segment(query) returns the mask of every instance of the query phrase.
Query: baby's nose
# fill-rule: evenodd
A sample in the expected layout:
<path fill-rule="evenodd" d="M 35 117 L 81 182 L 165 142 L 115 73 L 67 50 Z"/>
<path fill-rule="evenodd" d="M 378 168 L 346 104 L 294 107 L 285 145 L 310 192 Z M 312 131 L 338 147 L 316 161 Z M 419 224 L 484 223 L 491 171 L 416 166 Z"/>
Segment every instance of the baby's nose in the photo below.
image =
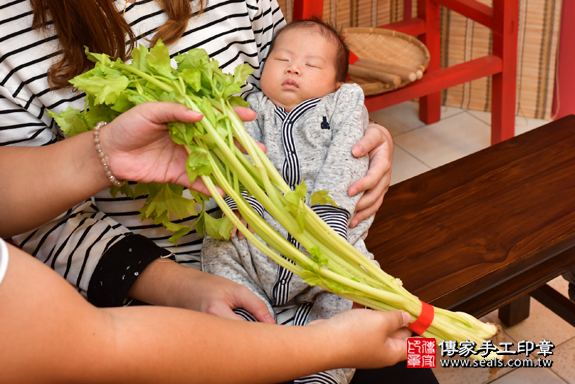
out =
<path fill-rule="evenodd" d="M 291 65 L 286 68 L 286 73 L 291 74 L 298 75 L 300 74 L 300 70 L 298 66 L 296 65 Z"/>

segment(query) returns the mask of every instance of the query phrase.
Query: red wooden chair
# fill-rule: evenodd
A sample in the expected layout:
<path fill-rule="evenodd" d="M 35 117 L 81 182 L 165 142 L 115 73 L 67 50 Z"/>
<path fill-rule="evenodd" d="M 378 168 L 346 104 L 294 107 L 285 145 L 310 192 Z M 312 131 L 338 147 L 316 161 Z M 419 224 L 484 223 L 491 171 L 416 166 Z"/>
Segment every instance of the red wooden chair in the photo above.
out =
<path fill-rule="evenodd" d="M 411 17 L 411 0 L 405 0 L 405 13 L 406 17 L 403 21 L 381 26 L 418 37 L 425 43 L 430 53 L 431 60 L 423 78 L 400 89 L 380 95 L 366 97 L 366 106 L 370 112 L 391 106 L 406 101 L 419 98 L 419 118 L 428 125 L 440 120 L 441 102 L 441 91 L 454 86 L 487 76 L 492 76 L 491 129 L 491 143 L 494 144 L 514 136 L 516 97 L 516 83 L 518 16 L 519 7 L 518 0 L 493 0 L 493 8 L 474 0 L 417 0 L 417 17 Z M 440 6 L 446 7 L 493 30 L 493 45 L 492 54 L 463 63 L 444 68 L 440 68 Z M 321 17 L 323 12 L 323 0 L 294 0 L 293 19 L 309 18 L 313 15 Z"/>

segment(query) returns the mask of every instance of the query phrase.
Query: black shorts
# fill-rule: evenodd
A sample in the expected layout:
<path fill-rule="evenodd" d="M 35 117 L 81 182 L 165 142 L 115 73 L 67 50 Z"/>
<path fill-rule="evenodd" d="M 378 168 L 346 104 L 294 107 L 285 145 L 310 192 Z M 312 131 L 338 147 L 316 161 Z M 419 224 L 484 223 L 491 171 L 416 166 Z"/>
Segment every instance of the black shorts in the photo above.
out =
<path fill-rule="evenodd" d="M 394 366 L 377 369 L 360 369 L 356 370 L 355 374 L 350 384 L 439 384 L 431 369 L 427 368 L 407 368 L 407 363 L 404 361 L 398 363 Z M 295 381 L 290 381 L 281 384 L 293 384 Z"/>

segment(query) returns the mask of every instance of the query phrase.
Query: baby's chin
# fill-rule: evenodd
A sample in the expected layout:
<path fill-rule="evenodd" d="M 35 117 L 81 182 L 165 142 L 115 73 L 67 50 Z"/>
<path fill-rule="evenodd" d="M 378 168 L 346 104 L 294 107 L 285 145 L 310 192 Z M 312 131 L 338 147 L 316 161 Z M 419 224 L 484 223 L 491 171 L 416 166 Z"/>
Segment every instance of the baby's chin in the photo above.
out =
<path fill-rule="evenodd" d="M 302 102 L 306 100 L 307 99 L 302 99 L 293 94 L 283 95 L 281 96 L 288 96 L 286 97 L 268 97 L 274 104 L 285 109 L 288 113 L 289 112 Z"/>

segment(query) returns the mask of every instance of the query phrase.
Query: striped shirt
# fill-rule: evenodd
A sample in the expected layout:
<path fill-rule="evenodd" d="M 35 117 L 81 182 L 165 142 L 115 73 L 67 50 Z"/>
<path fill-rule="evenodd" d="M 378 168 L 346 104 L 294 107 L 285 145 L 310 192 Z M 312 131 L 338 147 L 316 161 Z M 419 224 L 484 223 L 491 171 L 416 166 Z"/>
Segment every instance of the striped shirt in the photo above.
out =
<path fill-rule="evenodd" d="M 141 221 L 137 213 L 145 201 L 145 197 L 132 200 L 126 197 L 112 198 L 107 188 L 89 200 L 76 206 L 49 223 L 31 232 L 14 237 L 19 246 L 56 270 L 93 303 L 104 306 L 120 305 L 139 274 L 152 260 L 173 253 L 178 261 L 199 266 L 200 239 L 195 231 L 179 239 L 177 248 L 167 240 L 173 234 L 150 221 Z M 53 119 L 46 114 L 47 110 L 59 112 L 69 107 L 83 110 L 85 94 L 68 89 L 55 91 L 49 89 L 46 73 L 51 64 L 60 55 L 57 37 L 53 30 L 35 30 L 31 29 L 32 11 L 29 0 L 0 0 L 0 145 L 42 146 L 57 141 L 61 135 Z M 172 56 L 185 52 L 192 48 L 204 48 L 212 58 L 218 60 L 223 71 L 230 72 L 239 64 L 248 62 L 255 70 L 241 94 L 246 97 L 253 89 L 258 90 L 261 66 L 265 60 L 274 32 L 286 24 L 276 0 L 210 0 L 204 12 L 199 16 L 190 19 L 185 33 L 179 41 L 168 47 Z M 127 7 L 125 17 L 137 38 L 137 44 L 149 46 L 148 40 L 168 18 L 154 0 L 140 0 Z M 216 216 L 220 212 L 213 202 L 205 208 Z M 188 224 L 193 223 L 193 218 L 189 217 L 176 222 Z M 118 12 L 123 10 L 125 1 L 117 0 Z"/>

